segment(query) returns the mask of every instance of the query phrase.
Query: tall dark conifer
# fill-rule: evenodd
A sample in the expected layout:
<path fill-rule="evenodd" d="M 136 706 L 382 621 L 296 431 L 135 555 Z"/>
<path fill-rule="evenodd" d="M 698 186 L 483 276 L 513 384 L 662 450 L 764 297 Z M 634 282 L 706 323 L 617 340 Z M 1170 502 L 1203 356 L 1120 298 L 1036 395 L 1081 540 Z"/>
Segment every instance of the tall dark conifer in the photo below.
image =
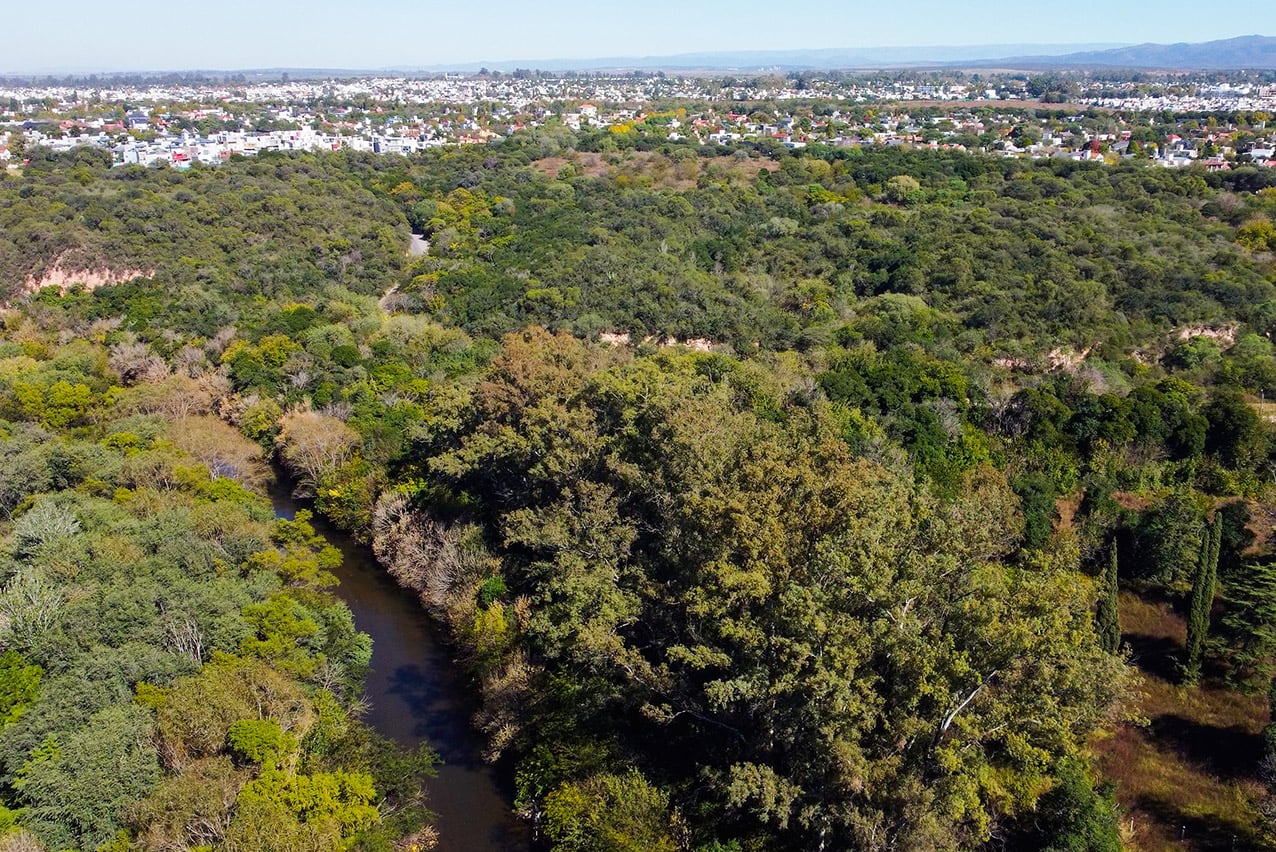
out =
<path fill-rule="evenodd" d="M 1117 543 L 1113 541 L 1110 548 L 1110 556 L 1103 573 L 1096 620 L 1096 629 L 1100 647 L 1110 653 L 1116 653 L 1120 643 L 1120 632 L 1118 612 L 1118 566 Z"/>
<path fill-rule="evenodd" d="M 1188 618 L 1186 651 L 1184 669 L 1184 682 L 1195 683 L 1200 676 L 1209 624 L 1217 584 L 1217 566 L 1221 541 L 1221 521 L 1216 519 L 1203 536 L 1197 568 L 1193 581 Z"/>

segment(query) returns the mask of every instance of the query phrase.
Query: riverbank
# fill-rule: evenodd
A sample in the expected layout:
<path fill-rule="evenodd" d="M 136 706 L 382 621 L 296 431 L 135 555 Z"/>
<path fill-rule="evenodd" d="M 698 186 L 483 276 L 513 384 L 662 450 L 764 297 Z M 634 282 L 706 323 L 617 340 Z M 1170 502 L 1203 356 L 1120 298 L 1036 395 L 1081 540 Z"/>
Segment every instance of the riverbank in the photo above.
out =
<path fill-rule="evenodd" d="M 530 848 L 528 828 L 514 815 L 510 774 L 482 761 L 482 739 L 469 722 L 475 708 L 462 674 L 456 667 L 446 646 L 414 595 L 398 586 L 377 564 L 371 550 L 317 515 L 311 523 L 343 554 L 342 566 L 334 572 L 341 583 L 333 592 L 350 606 L 357 627 L 372 636 L 373 652 L 365 693 L 371 707 L 364 718 L 376 731 L 407 747 L 428 743 L 442 758 L 437 775 L 427 786 L 429 808 L 436 813 L 441 852 L 514 852 Z M 302 505 L 290 495 L 286 482 L 277 479 L 268 492 L 277 516 L 291 518 Z"/>

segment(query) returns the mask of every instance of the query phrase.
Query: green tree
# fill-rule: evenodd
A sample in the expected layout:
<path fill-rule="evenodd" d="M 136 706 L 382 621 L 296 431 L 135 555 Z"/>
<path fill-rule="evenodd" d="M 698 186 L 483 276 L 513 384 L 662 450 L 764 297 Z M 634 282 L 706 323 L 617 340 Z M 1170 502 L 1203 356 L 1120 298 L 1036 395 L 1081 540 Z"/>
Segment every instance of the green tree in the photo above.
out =
<path fill-rule="evenodd" d="M 1118 560 L 1117 545 L 1114 540 L 1109 547 L 1109 557 L 1104 567 L 1100 588 L 1096 624 L 1100 648 L 1109 653 L 1116 653 L 1119 648 L 1121 636 L 1119 623 L 1118 600 Z"/>
<path fill-rule="evenodd" d="M 152 740 L 153 726 L 149 713 L 140 708 L 116 704 L 94 714 L 85 726 L 60 739 L 51 736 L 20 769 L 13 782 L 27 808 L 26 824 L 53 848 L 95 848 L 112 840 L 124 824 L 126 806 L 147 794 L 159 779 L 160 767 Z"/>
<path fill-rule="evenodd" d="M 267 765 L 258 777 L 244 786 L 237 797 L 234 817 L 226 831 L 223 848 L 230 852 L 287 852 L 298 849 L 349 849 L 357 832 L 374 826 L 381 818 L 375 804 L 377 794 L 370 775 L 352 772 L 289 774 Z"/>
<path fill-rule="evenodd" d="M 286 758 L 297 748 L 298 744 L 294 738 L 284 732 L 277 722 L 273 720 L 244 719 L 236 722 L 231 725 L 227 735 L 227 745 L 236 756 L 245 761 L 258 764 L 277 763 Z"/>
<path fill-rule="evenodd" d="M 1117 807 L 1111 785 L 1104 785 L 1097 791 L 1084 764 L 1077 760 L 1066 760 L 1055 772 L 1055 784 L 1042 798 L 1029 828 L 1012 838 L 1011 848 L 1036 849 L 1045 852 L 1121 852 L 1122 846 L 1117 820 Z"/>
<path fill-rule="evenodd" d="M 635 769 L 624 775 L 600 774 L 578 783 L 565 783 L 546 798 L 544 815 L 546 836 L 556 852 L 674 852 L 684 847 L 679 819 L 671 809 L 668 795 L 653 786 Z"/>
<path fill-rule="evenodd" d="M 28 665 L 22 656 L 14 650 L 9 650 L 0 655 L 0 730 L 18 720 L 29 704 L 36 698 L 43 673 L 41 666 Z"/>
<path fill-rule="evenodd" d="M 315 653 L 315 640 L 320 631 L 320 626 L 308 609 L 294 597 L 285 593 L 277 593 L 265 601 L 244 607 L 244 617 L 254 632 L 241 642 L 240 649 L 243 654 L 258 657 L 291 674 L 305 678 L 315 674 L 321 661 Z"/>
<path fill-rule="evenodd" d="M 1229 388 L 1219 388 L 1214 391 L 1203 412 L 1209 422 L 1205 447 L 1206 451 L 1216 454 L 1223 463 L 1233 468 L 1252 469 L 1266 456 L 1270 443 L 1268 432 L 1262 420 L 1240 391 Z"/>
<path fill-rule="evenodd" d="M 1173 593 L 1184 595 L 1191 589 L 1202 551 L 1203 509 L 1199 495 L 1188 489 L 1178 487 L 1142 516 L 1136 538 L 1139 572 L 1142 578 Z"/>
<path fill-rule="evenodd" d="M 1183 679 L 1187 683 L 1194 683 L 1199 679 L 1209 630 L 1217 583 L 1217 571 L 1222 529 L 1221 519 L 1217 519 L 1206 531 L 1202 537 L 1200 554 L 1190 597 Z"/>
<path fill-rule="evenodd" d="M 1252 687 L 1266 684 L 1276 673 L 1272 655 L 1276 652 L 1276 566 L 1267 560 L 1241 565 L 1224 586 L 1225 607 L 1219 626 L 1221 645 L 1227 652 L 1222 655 L 1228 663 L 1227 679 L 1235 685 Z"/>
<path fill-rule="evenodd" d="M 27 150 L 27 145 L 28 141 L 24 133 L 20 131 L 15 131 L 10 133 L 7 143 L 7 146 L 12 156 L 16 161 L 21 162 Z"/>
<path fill-rule="evenodd" d="M 1254 218 L 1237 229 L 1236 242 L 1247 250 L 1256 252 L 1269 251 L 1276 246 L 1276 227 L 1268 218 Z"/>

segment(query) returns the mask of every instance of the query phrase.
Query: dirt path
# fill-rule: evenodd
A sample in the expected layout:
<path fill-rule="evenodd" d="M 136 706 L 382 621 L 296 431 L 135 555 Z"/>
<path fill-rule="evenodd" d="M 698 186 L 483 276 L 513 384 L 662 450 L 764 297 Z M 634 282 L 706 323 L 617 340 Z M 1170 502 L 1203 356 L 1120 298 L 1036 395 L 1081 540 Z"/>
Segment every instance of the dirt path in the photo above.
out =
<path fill-rule="evenodd" d="M 424 236 L 412 233 L 408 250 L 408 256 L 414 259 L 427 256 L 430 248 L 430 243 Z M 387 307 L 391 299 L 398 291 L 398 284 L 388 290 L 379 300 L 378 305 L 384 311 L 388 311 Z"/>

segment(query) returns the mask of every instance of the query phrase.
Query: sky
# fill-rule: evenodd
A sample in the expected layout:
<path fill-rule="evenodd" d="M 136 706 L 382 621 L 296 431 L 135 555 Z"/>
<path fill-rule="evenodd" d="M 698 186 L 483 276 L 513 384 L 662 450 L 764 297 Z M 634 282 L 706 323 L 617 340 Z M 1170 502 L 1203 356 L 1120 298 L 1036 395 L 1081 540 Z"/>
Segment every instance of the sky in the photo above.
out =
<path fill-rule="evenodd" d="M 52 8 L 30 1 L 1 4 L 0 17 L 0 72 L 233 69 L 304 67 L 368 69 L 492 61 L 663 55 L 708 51 L 1005 44 L 1120 43 L 1200 41 L 1250 34 L 1276 35 L 1276 4 L 1255 3 L 1244 16 L 1212 13 L 1197 0 L 1157 0 L 1153 3 L 1055 4 L 1009 4 L 1001 0 L 921 0 L 914 2 L 847 0 L 804 0 L 797 2 L 746 0 L 532 0 L 356 0 L 347 3 L 334 0 L 226 0 L 197 4 L 155 0 L 108 3 L 101 0 L 62 0 Z"/>

